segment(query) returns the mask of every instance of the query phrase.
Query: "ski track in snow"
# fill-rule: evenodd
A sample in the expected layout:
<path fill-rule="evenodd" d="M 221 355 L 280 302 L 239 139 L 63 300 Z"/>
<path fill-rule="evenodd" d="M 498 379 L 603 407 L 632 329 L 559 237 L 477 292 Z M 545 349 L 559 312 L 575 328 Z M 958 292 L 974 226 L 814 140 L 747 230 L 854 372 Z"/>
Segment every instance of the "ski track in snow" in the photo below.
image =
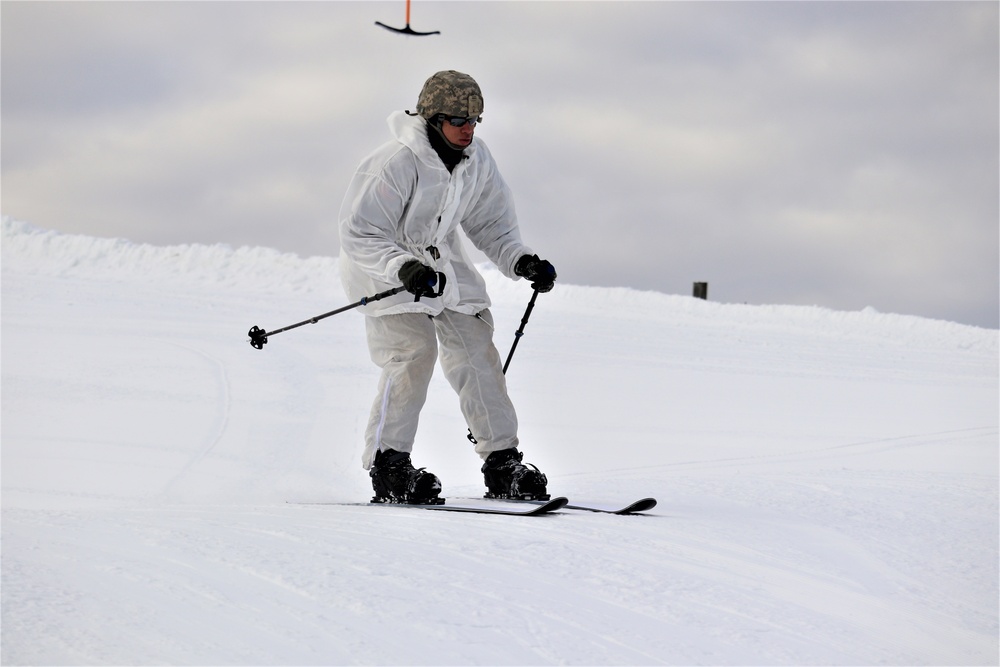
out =
<path fill-rule="evenodd" d="M 727 305 L 653 293 L 562 285 L 539 299 L 508 375 L 526 457 L 548 473 L 552 492 L 582 499 L 659 498 L 650 515 L 621 517 L 568 511 L 537 518 L 450 514 L 389 507 L 288 505 L 287 500 L 365 501 L 371 489 L 360 463 L 360 443 L 377 377 L 365 348 L 362 318 L 352 312 L 272 338 L 262 351 L 251 349 L 244 333 L 254 324 L 273 329 L 343 304 L 334 258 L 303 259 L 264 249 L 188 246 L 164 248 L 50 233 L 4 218 L 2 246 L 2 663 L 18 664 L 998 664 L 998 332 L 898 315 L 775 306 Z M 469 447 L 453 393 L 438 374 L 422 418 L 415 459 L 440 475 L 451 498 L 482 494 L 478 460 Z M 487 269 L 501 353 L 505 353 L 531 291 Z"/>
<path fill-rule="evenodd" d="M 220 442 L 226 431 L 231 411 L 231 402 L 228 376 L 224 365 L 220 360 L 189 346 L 167 341 L 169 343 L 199 355 L 213 365 L 218 380 L 217 385 L 217 392 L 220 397 L 218 401 L 220 405 L 216 410 L 218 416 L 217 423 L 210 430 L 204 446 L 189 460 L 173 478 L 164 485 L 161 495 L 169 496 L 171 490 L 175 483 L 213 451 L 216 445 Z"/>

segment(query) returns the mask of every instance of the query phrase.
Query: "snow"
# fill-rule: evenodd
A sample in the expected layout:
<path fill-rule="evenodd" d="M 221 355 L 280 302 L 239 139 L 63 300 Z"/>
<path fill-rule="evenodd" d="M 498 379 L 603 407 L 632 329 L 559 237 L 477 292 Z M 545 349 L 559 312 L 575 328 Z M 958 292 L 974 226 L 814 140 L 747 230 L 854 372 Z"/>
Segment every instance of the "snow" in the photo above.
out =
<path fill-rule="evenodd" d="M 363 318 L 353 311 L 273 337 L 261 352 L 247 344 L 249 327 L 278 328 L 345 305 L 333 257 L 302 258 L 262 248 L 150 245 L 54 233 L 5 217 L 2 242 L 2 655 L 9 664 L 998 664 L 998 331 L 901 315 L 798 307 L 723 304 L 658 293 L 564 285 L 539 298 L 508 373 L 527 459 L 548 473 L 551 492 L 581 499 L 631 500 L 654 495 L 660 503 L 648 516 L 624 517 L 566 512 L 543 518 L 491 517 L 386 507 L 293 505 L 285 501 L 365 501 L 371 489 L 360 463 L 361 439 L 377 376 L 364 343 Z M 481 477 L 452 391 L 438 374 L 422 419 L 414 461 L 438 474 L 451 498 L 481 495 Z M 487 268 L 501 355 L 506 354 L 531 292 Z"/>

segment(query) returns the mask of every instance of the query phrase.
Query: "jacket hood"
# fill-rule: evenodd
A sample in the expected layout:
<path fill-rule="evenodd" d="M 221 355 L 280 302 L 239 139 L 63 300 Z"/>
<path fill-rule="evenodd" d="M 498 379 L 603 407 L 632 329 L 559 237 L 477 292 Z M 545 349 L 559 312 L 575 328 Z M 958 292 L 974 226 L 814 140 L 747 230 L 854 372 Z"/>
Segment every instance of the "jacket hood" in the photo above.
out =
<path fill-rule="evenodd" d="M 408 148 L 424 163 L 434 166 L 443 166 L 435 150 L 431 145 L 427 135 L 427 121 L 419 116 L 412 116 L 402 110 L 391 113 L 387 120 L 391 135 L 398 141 Z M 479 138 L 473 137 L 472 143 L 465 149 L 465 153 L 470 159 L 475 155 Z"/>

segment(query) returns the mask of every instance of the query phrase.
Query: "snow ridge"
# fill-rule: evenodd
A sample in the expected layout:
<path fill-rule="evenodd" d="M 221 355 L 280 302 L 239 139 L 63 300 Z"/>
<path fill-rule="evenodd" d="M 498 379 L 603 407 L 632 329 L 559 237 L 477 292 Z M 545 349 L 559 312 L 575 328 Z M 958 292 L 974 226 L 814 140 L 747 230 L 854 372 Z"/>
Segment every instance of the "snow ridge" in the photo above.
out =
<path fill-rule="evenodd" d="M 56 233 L 4 216 L 2 222 L 3 271 L 69 278 L 115 280 L 275 294 L 322 294 L 342 298 L 336 257 L 305 257 L 261 247 L 187 244 L 163 247 L 125 240 Z M 613 309 L 626 325 L 630 319 L 659 322 L 672 327 L 713 325 L 743 330 L 758 335 L 794 333 L 830 340 L 846 338 L 900 343 L 922 347 L 953 347 L 996 355 L 1000 346 L 1000 331 L 908 315 L 880 313 L 870 308 L 854 312 L 807 306 L 727 304 L 650 291 L 560 284 L 558 292 L 546 296 L 546 307 L 570 315 Z M 508 280 L 491 265 L 480 265 L 494 301 L 517 302 L 524 286 Z"/>
<path fill-rule="evenodd" d="M 169 246 L 141 244 L 118 238 L 98 238 L 82 235 L 61 234 L 4 216 L 2 222 L 3 267 L 20 272 L 71 278 L 111 279 L 191 286 L 263 290 L 269 292 L 307 293 L 339 286 L 337 258 L 317 256 L 308 258 L 267 248 L 245 246 L 236 248 L 221 244 L 211 245 L 188 244 Z"/>

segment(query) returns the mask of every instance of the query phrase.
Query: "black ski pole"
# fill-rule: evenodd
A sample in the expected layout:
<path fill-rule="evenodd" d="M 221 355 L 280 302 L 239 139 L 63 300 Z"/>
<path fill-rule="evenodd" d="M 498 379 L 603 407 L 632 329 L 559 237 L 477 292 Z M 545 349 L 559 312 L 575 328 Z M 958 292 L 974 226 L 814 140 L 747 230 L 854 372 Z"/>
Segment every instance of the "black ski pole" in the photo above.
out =
<path fill-rule="evenodd" d="M 329 312 L 312 317 L 306 320 L 271 331 L 266 331 L 255 325 L 248 332 L 251 346 L 260 350 L 268 341 L 268 337 L 309 324 L 314 324 L 321 320 L 329 317 L 399 293 L 407 289 L 403 285 L 370 296 L 364 297 L 356 302 Z M 445 279 L 444 273 L 438 273 L 436 279 L 437 291 L 431 290 L 425 293 L 415 295 L 414 301 L 419 301 L 421 296 L 436 297 L 440 296 L 444 293 Z"/>
<path fill-rule="evenodd" d="M 534 290 L 533 294 L 528 304 L 520 323 L 519 327 L 515 333 L 515 337 L 504 365 L 503 368 L 503 373 L 506 374 L 508 368 L 517 346 L 520 339 L 524 334 L 524 330 L 535 304 L 536 299 L 539 293 L 539 290 Z"/>
<path fill-rule="evenodd" d="M 535 304 L 539 291 L 535 289 L 522 318 L 519 327 L 515 333 L 515 337 L 502 370 L 505 376 L 520 339 L 524 334 L 524 330 Z M 474 445 L 477 442 L 470 428 L 467 437 Z"/>

